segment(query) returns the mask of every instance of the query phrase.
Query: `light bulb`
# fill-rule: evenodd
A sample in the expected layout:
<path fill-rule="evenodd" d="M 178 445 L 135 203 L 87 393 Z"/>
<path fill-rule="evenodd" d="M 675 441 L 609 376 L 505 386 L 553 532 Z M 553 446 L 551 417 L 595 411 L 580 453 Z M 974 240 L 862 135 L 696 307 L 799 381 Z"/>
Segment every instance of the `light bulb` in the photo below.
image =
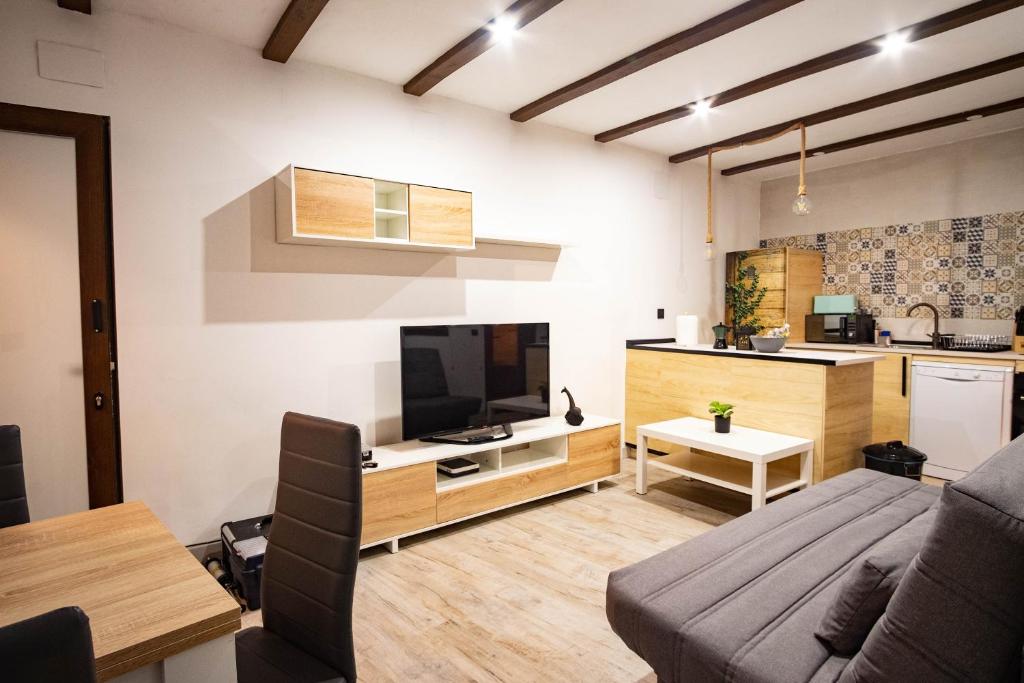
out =
<path fill-rule="evenodd" d="M 909 44 L 909 35 L 905 32 L 895 32 L 886 36 L 879 44 L 882 54 L 894 55 L 899 54 Z"/>
<path fill-rule="evenodd" d="M 503 14 L 494 18 L 486 27 L 492 34 L 495 41 L 501 42 L 509 38 L 514 35 L 518 27 L 518 20 L 515 16 L 507 14 Z"/>
<path fill-rule="evenodd" d="M 704 256 L 705 260 L 710 261 L 714 260 L 715 254 L 714 250 L 714 246 L 712 242 L 708 242 L 705 249 Z"/>
<path fill-rule="evenodd" d="M 811 212 L 812 204 L 806 193 L 799 193 L 791 206 L 794 214 L 804 216 L 802 215 L 807 215 Z"/>
<path fill-rule="evenodd" d="M 692 106 L 692 110 L 695 115 L 700 116 L 706 116 L 711 108 L 711 104 L 709 100 L 705 99 L 695 102 Z"/>

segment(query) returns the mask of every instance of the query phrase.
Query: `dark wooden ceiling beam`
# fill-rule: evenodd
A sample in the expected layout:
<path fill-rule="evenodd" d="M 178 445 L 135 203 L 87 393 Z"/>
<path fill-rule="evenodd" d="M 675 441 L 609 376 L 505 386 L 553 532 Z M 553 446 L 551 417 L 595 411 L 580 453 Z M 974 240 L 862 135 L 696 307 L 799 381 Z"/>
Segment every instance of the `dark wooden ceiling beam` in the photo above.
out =
<path fill-rule="evenodd" d="M 408 94 L 421 96 L 456 71 L 494 46 L 500 39 L 489 27 L 495 24 L 502 16 L 513 19 L 516 30 L 522 28 L 560 3 L 562 0 L 518 0 L 489 22 L 466 37 L 417 74 L 403 86 L 403 91 Z"/>
<path fill-rule="evenodd" d="M 984 117 L 1016 110 L 1024 108 L 1024 96 L 997 104 L 932 119 L 813 148 L 807 150 L 808 156 L 819 156 L 837 152 L 957 124 L 972 120 L 976 117 Z M 771 166 L 799 160 L 800 152 L 794 152 L 721 170 L 722 175 L 730 176 Z"/>
<path fill-rule="evenodd" d="M 878 53 L 882 50 L 880 43 L 885 36 L 877 37 L 851 45 L 758 78 L 705 98 L 712 107 L 721 106 L 795 80 L 831 69 Z M 908 41 L 922 40 L 1024 5 L 1024 0 L 982 0 L 903 28 L 898 31 L 907 36 Z M 660 125 L 683 118 L 693 113 L 696 101 L 642 118 L 597 134 L 595 140 L 606 143 Z"/>
<path fill-rule="evenodd" d="M 518 122 L 525 122 L 554 108 L 685 51 L 755 22 L 798 3 L 803 0 L 749 0 L 729 10 L 628 56 L 568 85 L 551 92 L 511 113 L 509 118 Z"/>
<path fill-rule="evenodd" d="M 970 82 L 1009 71 L 1024 66 L 1024 53 L 1018 53 L 1004 58 L 927 80 L 922 82 L 828 109 L 748 132 L 670 156 L 669 160 L 675 164 L 704 156 L 713 147 L 725 147 L 748 143 L 770 136 L 800 122 L 807 126 L 823 123 Z"/>
<path fill-rule="evenodd" d="M 328 2 L 328 0 L 291 0 L 281 17 L 262 51 L 262 56 L 266 59 L 282 63 L 286 63 Z"/>
<path fill-rule="evenodd" d="M 57 0 L 58 7 L 87 14 L 91 14 L 92 11 L 91 0 Z"/>

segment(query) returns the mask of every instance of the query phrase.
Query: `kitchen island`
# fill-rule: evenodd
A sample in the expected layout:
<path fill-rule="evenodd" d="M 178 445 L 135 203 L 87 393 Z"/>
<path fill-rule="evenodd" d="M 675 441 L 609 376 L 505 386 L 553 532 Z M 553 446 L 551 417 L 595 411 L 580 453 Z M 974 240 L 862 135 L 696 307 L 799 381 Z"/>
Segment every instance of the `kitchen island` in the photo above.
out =
<path fill-rule="evenodd" d="M 885 358 L 880 354 L 839 352 L 829 350 L 785 349 L 775 354 L 763 354 L 755 351 L 717 350 L 708 345 L 680 346 L 670 339 L 627 341 L 626 388 L 626 442 L 635 447 L 637 426 L 687 416 L 709 418 L 708 403 L 713 400 L 735 404 L 734 424 L 807 438 L 814 441 L 813 472 L 814 483 L 864 465 L 861 449 L 871 442 L 874 363 Z M 771 463 L 769 471 L 790 474 L 798 472 L 798 457 Z M 676 451 L 679 447 L 651 440 L 650 449 L 664 453 Z"/>

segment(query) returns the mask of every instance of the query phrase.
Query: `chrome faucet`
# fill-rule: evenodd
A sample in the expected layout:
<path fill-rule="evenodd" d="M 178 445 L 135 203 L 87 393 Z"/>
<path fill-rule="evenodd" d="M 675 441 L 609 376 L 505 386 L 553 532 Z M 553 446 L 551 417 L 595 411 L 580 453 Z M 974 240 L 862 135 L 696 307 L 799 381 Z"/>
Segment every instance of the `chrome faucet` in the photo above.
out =
<path fill-rule="evenodd" d="M 932 349 L 941 349 L 941 337 L 939 331 L 939 311 L 934 305 L 924 302 L 920 302 L 910 307 L 907 312 L 907 316 L 911 317 L 914 311 L 920 307 L 924 307 L 931 310 L 934 318 L 934 326 L 933 333 L 929 335 L 932 340 Z"/>

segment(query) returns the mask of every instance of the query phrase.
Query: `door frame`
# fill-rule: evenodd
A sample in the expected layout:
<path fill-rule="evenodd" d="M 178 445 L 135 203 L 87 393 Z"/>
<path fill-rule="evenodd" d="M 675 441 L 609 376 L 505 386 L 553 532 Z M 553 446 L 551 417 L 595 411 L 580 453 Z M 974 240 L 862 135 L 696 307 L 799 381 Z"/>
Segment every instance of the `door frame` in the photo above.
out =
<path fill-rule="evenodd" d="M 109 117 L 0 102 L 0 130 L 70 138 L 74 138 L 76 180 L 83 373 L 83 408 L 85 413 L 89 507 L 96 508 L 123 502 L 117 382 L 112 225 L 112 198 Z"/>

